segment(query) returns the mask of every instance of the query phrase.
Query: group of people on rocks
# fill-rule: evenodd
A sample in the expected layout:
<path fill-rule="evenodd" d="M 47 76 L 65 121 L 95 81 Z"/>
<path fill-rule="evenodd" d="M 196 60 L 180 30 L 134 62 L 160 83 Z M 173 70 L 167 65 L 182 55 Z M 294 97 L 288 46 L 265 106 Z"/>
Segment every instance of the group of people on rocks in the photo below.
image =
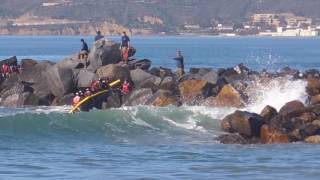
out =
<path fill-rule="evenodd" d="M 10 77 L 12 73 L 20 73 L 20 66 L 16 63 L 13 64 L 6 63 L 2 64 L 2 65 L 0 69 L 1 73 L 1 79 L 4 80 Z"/>
<path fill-rule="evenodd" d="M 100 92 L 104 90 L 110 90 L 112 93 L 112 89 L 109 84 L 111 83 L 111 80 L 108 78 L 104 79 L 100 78 L 99 79 L 92 82 L 90 87 L 88 87 L 75 93 L 75 95 L 73 99 L 73 106 L 76 106 L 79 102 L 85 98 L 90 96 L 96 93 Z M 123 81 L 121 88 L 117 89 L 121 94 L 121 96 L 129 93 L 130 89 L 130 85 L 128 81 L 126 80 Z"/>
<path fill-rule="evenodd" d="M 122 59 L 123 63 L 127 65 L 129 60 L 129 53 L 131 48 L 132 48 L 129 37 L 125 31 L 123 31 L 122 34 L 120 48 Z M 175 60 L 177 64 L 177 68 L 176 73 L 179 78 L 180 78 L 185 74 L 184 69 L 184 58 L 181 51 L 179 50 L 178 50 L 174 59 Z M 81 39 L 82 45 L 81 52 L 80 50 L 79 57 L 80 61 L 84 61 L 85 67 L 89 66 L 88 65 L 87 58 L 88 60 L 89 49 L 87 43 L 83 40 L 85 39 Z M 97 35 L 93 38 L 95 42 L 99 40 L 104 38 L 104 37 L 101 33 L 101 31 L 97 31 Z"/>

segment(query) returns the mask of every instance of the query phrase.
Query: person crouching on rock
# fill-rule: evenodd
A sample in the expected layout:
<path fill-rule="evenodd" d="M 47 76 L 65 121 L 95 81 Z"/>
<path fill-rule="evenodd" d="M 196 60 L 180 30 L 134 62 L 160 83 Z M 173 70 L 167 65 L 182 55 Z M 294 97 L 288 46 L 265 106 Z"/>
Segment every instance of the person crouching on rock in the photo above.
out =
<path fill-rule="evenodd" d="M 178 50 L 176 54 L 176 57 L 173 59 L 176 60 L 177 64 L 177 73 L 176 71 L 178 78 L 181 78 L 184 74 L 184 57 L 182 55 L 181 51 Z"/>
<path fill-rule="evenodd" d="M 121 44 L 120 46 L 122 59 L 126 65 L 127 64 L 128 64 L 129 53 L 130 45 L 130 39 L 127 35 L 125 31 L 124 30 L 123 35 L 121 39 Z"/>
<path fill-rule="evenodd" d="M 81 50 L 79 54 L 79 59 L 81 63 L 82 61 L 86 69 L 88 65 L 88 62 L 87 62 L 89 50 L 87 43 L 83 40 L 85 39 L 81 39 L 82 45 L 82 46 Z"/>
<path fill-rule="evenodd" d="M 78 92 L 74 95 L 76 96 L 73 98 L 73 106 L 75 106 L 80 102 L 81 98 Z"/>
<path fill-rule="evenodd" d="M 9 65 L 10 64 L 6 63 L 2 65 L 2 70 L 1 68 L 3 78 L 5 79 L 10 77 L 11 70 Z"/>
<path fill-rule="evenodd" d="M 94 38 L 94 40 L 95 42 L 99 40 L 104 38 L 104 37 L 101 33 L 101 31 L 97 31 L 97 34 Z"/>

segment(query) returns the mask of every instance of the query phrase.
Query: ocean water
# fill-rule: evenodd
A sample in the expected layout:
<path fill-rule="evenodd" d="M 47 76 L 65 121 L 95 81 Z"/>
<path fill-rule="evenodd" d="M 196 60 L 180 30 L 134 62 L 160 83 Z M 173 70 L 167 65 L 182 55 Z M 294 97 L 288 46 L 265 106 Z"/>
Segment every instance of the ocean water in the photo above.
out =
<path fill-rule="evenodd" d="M 168 107 L 159 108 L 146 106 L 126 107 L 101 111 L 96 110 L 88 113 L 68 114 L 69 106 L 61 107 L 7 108 L 0 108 L 0 179 L 137 179 L 319 179 L 320 173 L 318 169 L 320 162 L 317 158 L 320 146 L 300 143 L 292 144 L 260 145 L 221 145 L 213 139 L 222 133 L 219 128 L 219 124 L 222 118 L 237 109 L 231 108 L 220 108 L 196 106 Z M 320 38 L 264 38 L 248 37 L 234 38 L 212 37 L 133 37 L 132 42 L 138 51 L 136 58 L 147 58 L 152 60 L 154 66 L 164 66 L 174 68 L 175 62 L 171 60 L 177 49 L 183 50 L 187 67 L 195 66 L 199 67 L 208 66 L 215 68 L 222 67 L 231 67 L 242 62 L 252 69 L 259 69 L 265 68 L 275 71 L 287 66 L 294 67 L 303 70 L 310 68 L 319 69 L 320 45 Z M 58 61 L 78 51 L 80 46 L 79 37 L 16 37 L 0 36 L 0 60 L 16 54 L 19 59 L 25 58 Z M 278 109 L 288 101 L 297 99 L 302 101 L 306 100 L 305 86 L 306 82 L 299 80 L 294 81 L 289 79 L 281 80 L 276 79 L 267 85 L 258 85 L 252 93 L 252 102 L 242 109 L 259 113 L 265 105 L 272 105 Z M 91 43 L 93 37 L 84 37 Z M 118 36 L 111 39 L 118 40 Z"/>

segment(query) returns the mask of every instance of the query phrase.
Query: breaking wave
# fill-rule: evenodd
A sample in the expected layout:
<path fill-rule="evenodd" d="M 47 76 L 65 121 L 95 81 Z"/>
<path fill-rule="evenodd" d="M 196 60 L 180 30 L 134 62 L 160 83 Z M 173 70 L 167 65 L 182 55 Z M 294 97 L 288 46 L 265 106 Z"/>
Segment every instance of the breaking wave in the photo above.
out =
<path fill-rule="evenodd" d="M 69 106 L 61 107 L 46 107 L 11 109 L 13 108 L 0 108 L 0 134 L 2 138 L 16 136 L 27 138 L 29 136 L 44 137 L 55 137 L 59 139 L 73 138 L 82 140 L 88 138 L 100 138 L 105 140 L 125 142 L 142 142 L 146 143 L 165 142 L 185 141 L 194 143 L 211 142 L 213 138 L 221 133 L 219 126 L 221 119 L 236 110 L 235 108 L 226 108 L 195 106 L 188 106 L 176 107 L 172 106 L 166 107 L 139 106 L 133 107 L 124 107 L 116 109 L 102 110 L 101 111 L 95 110 L 88 113 L 83 112 L 75 114 L 68 114 Z M 242 109 L 258 113 L 262 110 L 264 106 L 270 105 L 279 110 L 286 102 L 297 99 L 305 102 L 307 96 L 305 90 L 306 82 L 301 80 L 279 79 L 274 79 L 266 83 L 256 83 L 250 92 L 251 93 L 249 105 Z"/>

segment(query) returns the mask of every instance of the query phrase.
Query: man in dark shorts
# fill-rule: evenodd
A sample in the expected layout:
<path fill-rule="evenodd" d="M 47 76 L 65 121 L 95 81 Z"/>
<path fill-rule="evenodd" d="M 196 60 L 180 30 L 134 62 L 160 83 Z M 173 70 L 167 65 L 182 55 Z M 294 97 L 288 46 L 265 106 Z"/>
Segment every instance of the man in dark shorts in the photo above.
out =
<path fill-rule="evenodd" d="M 121 51 L 122 59 L 126 65 L 127 64 L 128 64 L 129 53 L 130 45 L 130 39 L 127 35 L 125 31 L 124 30 L 123 35 L 121 39 L 121 45 L 120 47 Z"/>

